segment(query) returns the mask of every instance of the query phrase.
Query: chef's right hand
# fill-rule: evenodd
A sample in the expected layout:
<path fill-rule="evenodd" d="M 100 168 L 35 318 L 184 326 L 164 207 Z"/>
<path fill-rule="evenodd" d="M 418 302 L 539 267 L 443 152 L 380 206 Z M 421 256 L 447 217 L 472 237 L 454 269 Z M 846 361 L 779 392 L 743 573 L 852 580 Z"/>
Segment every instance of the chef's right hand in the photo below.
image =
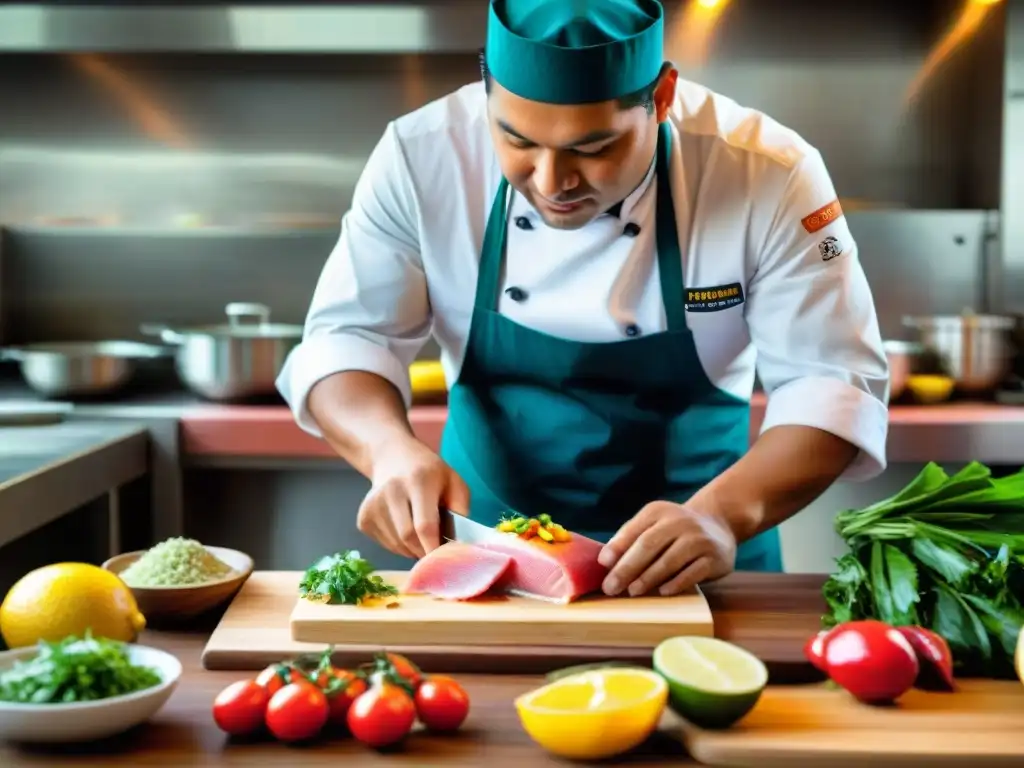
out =
<path fill-rule="evenodd" d="M 359 509 L 357 520 L 358 529 L 387 549 L 397 554 L 417 559 L 441 545 L 440 511 L 442 507 L 461 514 L 469 514 L 469 490 L 463 480 L 435 453 L 414 437 L 410 436 L 400 442 L 389 444 L 373 466 L 370 491 Z"/>

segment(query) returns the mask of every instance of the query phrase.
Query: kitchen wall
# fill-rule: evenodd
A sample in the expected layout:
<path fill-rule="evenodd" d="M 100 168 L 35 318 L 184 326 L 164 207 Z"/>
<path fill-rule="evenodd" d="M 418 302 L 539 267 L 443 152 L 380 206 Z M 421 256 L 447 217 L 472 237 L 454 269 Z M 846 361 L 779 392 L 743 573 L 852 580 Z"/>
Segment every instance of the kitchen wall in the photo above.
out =
<path fill-rule="evenodd" d="M 207 322 L 220 319 L 226 301 L 265 300 L 283 321 L 299 321 L 363 164 L 387 121 L 478 77 L 474 48 L 483 35 L 481 2 L 447 2 L 444 16 L 422 10 L 436 30 L 455 17 L 461 21 L 444 47 L 459 53 L 119 53 L 108 55 L 20 52 L 0 34 L 0 223 L 15 232 L 4 245 L 0 342 L 134 335 L 141 321 Z M 899 316 L 906 311 L 952 311 L 984 305 L 986 247 L 1000 199 L 1003 48 L 1003 12 L 998 5 L 977 33 L 907 101 L 907 92 L 959 3 L 899 4 L 877 1 L 822 5 L 803 0 L 735 0 L 718 23 L 708 58 L 696 62 L 691 30 L 678 2 L 669 2 L 668 51 L 688 76 L 766 112 L 799 131 L 822 151 L 847 210 L 862 210 L 853 227 L 881 307 L 887 335 L 900 335 Z M 67 20 L 48 29 L 53 40 L 70 30 Z"/>
<path fill-rule="evenodd" d="M 1013 0 L 1006 9 L 1006 67 L 1004 81 L 1005 96 L 1003 125 L 1004 145 L 1002 172 L 1002 207 L 1005 212 L 1001 235 L 1001 274 L 1004 278 L 998 287 L 1001 304 L 1007 311 L 1019 311 L 1022 305 L 1024 278 L 1024 2 Z"/>

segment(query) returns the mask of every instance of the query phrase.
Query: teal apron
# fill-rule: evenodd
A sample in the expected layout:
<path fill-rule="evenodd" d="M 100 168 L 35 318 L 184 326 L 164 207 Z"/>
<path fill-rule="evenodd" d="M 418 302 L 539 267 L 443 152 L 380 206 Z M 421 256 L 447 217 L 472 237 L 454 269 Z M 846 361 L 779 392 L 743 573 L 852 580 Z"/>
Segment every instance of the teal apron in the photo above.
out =
<path fill-rule="evenodd" d="M 685 287 L 669 178 L 671 132 L 664 122 L 660 127 L 656 173 L 657 185 L 656 247 L 667 331 L 610 343 L 585 343 L 563 339 L 517 324 L 496 311 L 507 235 L 508 181 L 502 178 L 489 217 L 484 239 L 471 326 L 461 372 L 449 395 L 449 415 L 442 439 L 441 456 L 470 486 L 472 518 L 490 526 L 509 510 L 528 515 L 547 513 L 569 529 L 605 542 L 647 503 L 658 500 L 682 503 L 744 455 L 749 445 L 749 404 L 715 387 L 702 368 L 685 315 Z M 739 545 L 736 570 L 782 571 L 778 530 L 773 529 Z"/>

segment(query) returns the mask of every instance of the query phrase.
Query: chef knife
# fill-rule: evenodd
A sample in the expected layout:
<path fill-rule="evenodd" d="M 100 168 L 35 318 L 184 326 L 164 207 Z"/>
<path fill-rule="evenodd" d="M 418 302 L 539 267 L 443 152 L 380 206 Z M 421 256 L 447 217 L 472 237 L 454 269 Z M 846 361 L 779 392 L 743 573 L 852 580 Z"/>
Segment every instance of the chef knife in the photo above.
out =
<path fill-rule="evenodd" d="M 474 544 L 493 539 L 497 536 L 504 536 L 495 529 L 474 521 L 465 516 L 447 509 L 441 508 L 441 529 L 445 540 Z"/>

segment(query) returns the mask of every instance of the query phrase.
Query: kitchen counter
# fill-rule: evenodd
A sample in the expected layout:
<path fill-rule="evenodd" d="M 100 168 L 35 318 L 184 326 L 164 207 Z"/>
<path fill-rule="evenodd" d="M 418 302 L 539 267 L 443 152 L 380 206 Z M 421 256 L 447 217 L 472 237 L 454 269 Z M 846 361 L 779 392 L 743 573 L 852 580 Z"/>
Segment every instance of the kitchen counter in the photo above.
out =
<path fill-rule="evenodd" d="M 211 672 L 201 669 L 200 655 L 207 636 L 205 632 L 183 633 L 146 632 L 141 641 L 173 652 L 183 663 L 184 675 L 176 693 L 149 725 L 110 741 L 84 747 L 18 748 L 0 746 L 0 763 L 7 768 L 43 765 L 50 767 L 65 765 L 115 766 L 156 765 L 174 766 L 195 765 L 335 766 L 349 760 L 361 766 L 448 765 L 504 767 L 528 762 L 533 767 L 567 765 L 541 751 L 523 732 L 512 705 L 513 698 L 543 683 L 541 675 L 506 675 L 458 674 L 472 701 L 470 716 L 459 735 L 447 737 L 416 733 L 399 753 L 378 754 L 344 738 L 300 750 L 274 743 L 233 742 L 217 730 L 210 715 L 210 705 L 217 692 L 232 681 L 248 676 L 243 672 Z M 715 617 L 718 634 L 755 650 L 782 643 L 795 659 L 800 653 L 803 637 L 814 629 L 823 605 L 820 592 L 822 577 L 735 574 L 706 589 Z M 675 717 L 666 714 L 662 730 L 622 763 L 661 766 L 693 765 L 677 739 Z"/>
<path fill-rule="evenodd" d="M 0 545 L 9 542 L 145 474 L 148 466 L 148 436 L 144 426 L 122 422 L 88 421 L 71 420 L 63 423 L 44 426 L 18 426 L 0 427 Z"/>
<path fill-rule="evenodd" d="M 992 464 L 1024 464 L 1024 407 L 975 402 L 963 402 L 932 406 L 897 405 L 890 408 L 890 427 L 888 457 L 890 463 L 961 462 L 976 460 Z M 192 464 L 215 460 L 219 457 L 281 458 L 302 459 L 335 457 L 332 449 L 324 442 L 307 434 L 297 427 L 289 410 L 284 406 L 242 406 L 195 404 L 182 407 L 180 421 L 182 451 Z M 410 421 L 416 435 L 428 445 L 437 449 L 447 417 L 446 406 L 414 406 L 410 412 Z M 758 435 L 764 417 L 766 397 L 756 394 L 751 404 L 751 440 Z"/>
<path fill-rule="evenodd" d="M 158 420 L 178 421 L 180 425 L 180 453 L 192 464 L 223 464 L 225 459 L 262 460 L 335 459 L 335 454 L 326 443 L 300 430 L 284 403 L 239 405 L 204 402 L 183 391 L 168 390 L 137 394 L 102 402 L 75 403 L 71 406 L 73 414 L 95 419 L 151 421 Z M 931 406 L 897 404 L 890 407 L 889 463 L 960 462 L 976 460 L 992 464 L 1024 464 L 1024 406 L 1003 405 L 990 402 L 964 401 Z M 417 436 L 436 450 L 448 415 L 446 405 L 417 405 L 410 410 L 410 421 Z M 0 401 L 39 402 L 38 398 L 17 381 L 0 381 Z M 751 439 L 756 438 L 764 417 L 766 397 L 756 392 L 751 402 Z"/>

